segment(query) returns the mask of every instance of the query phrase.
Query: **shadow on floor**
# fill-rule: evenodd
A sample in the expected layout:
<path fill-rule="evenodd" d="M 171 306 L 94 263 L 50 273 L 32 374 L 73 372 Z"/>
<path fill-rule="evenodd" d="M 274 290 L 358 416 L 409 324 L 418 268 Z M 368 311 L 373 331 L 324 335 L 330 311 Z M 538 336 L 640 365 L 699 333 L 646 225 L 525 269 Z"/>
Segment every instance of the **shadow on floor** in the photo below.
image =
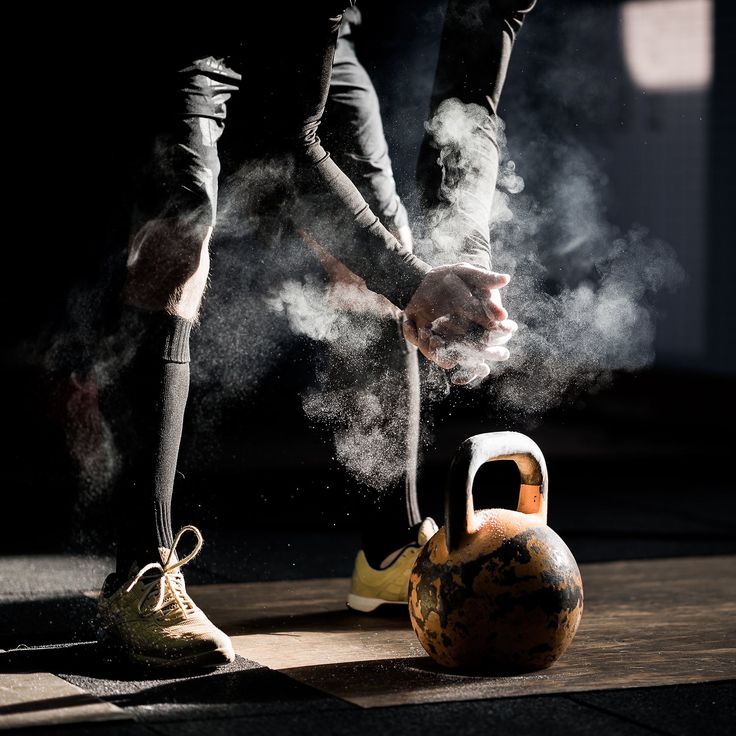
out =
<path fill-rule="evenodd" d="M 406 606 L 392 606 L 386 605 L 369 614 L 356 612 L 349 609 L 264 617 L 222 625 L 223 630 L 230 635 L 275 634 L 286 631 L 291 632 L 327 631 L 332 632 L 351 631 L 355 630 L 370 631 L 403 630 L 411 628 Z"/>
<path fill-rule="evenodd" d="M 0 649 L 13 649 L 43 645 L 74 644 L 96 639 L 95 624 L 96 603 L 83 595 L 59 595 L 40 598 L 33 598 L 22 600 L 5 600 L 0 603 Z"/>
<path fill-rule="evenodd" d="M 54 669 L 60 677 L 83 690 L 79 695 L 44 698 L 0 708 L 0 714 L 7 715 L 64 709 L 90 703 L 95 698 L 130 711 L 136 717 L 141 714 L 146 720 L 177 720 L 195 716 L 219 718 L 298 710 L 310 710 L 350 706 L 279 673 L 240 657 L 231 664 L 213 671 L 163 676 L 153 679 L 150 673 L 113 666 L 98 659 L 95 645 L 88 644 L 57 648 L 53 655 L 47 650 L 26 650 L 23 657 L 16 652 L 10 668 L 14 671 L 33 670 L 41 668 Z"/>

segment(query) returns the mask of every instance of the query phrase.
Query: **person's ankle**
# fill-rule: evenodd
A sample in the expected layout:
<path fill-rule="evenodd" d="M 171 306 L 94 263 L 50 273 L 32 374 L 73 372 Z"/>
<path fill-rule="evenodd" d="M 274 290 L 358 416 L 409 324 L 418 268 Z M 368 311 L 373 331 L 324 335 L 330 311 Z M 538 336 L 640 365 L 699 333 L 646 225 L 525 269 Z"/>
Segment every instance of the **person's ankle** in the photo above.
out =
<path fill-rule="evenodd" d="M 420 524 L 412 526 L 399 526 L 391 530 L 379 525 L 364 532 L 362 539 L 362 549 L 369 565 L 375 569 L 382 569 L 391 564 L 391 561 L 397 557 L 401 550 L 410 545 L 417 543 L 417 534 Z"/>

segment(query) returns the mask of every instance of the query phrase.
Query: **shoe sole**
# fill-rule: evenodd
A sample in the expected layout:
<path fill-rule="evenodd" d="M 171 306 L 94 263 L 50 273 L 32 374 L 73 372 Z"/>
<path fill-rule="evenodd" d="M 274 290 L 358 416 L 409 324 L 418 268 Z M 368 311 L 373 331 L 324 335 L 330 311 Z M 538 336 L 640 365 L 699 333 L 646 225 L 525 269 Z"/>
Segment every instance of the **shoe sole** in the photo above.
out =
<path fill-rule="evenodd" d="M 223 649 L 217 649 L 209 652 L 202 653 L 188 657 L 180 657 L 174 660 L 147 655 L 133 654 L 128 654 L 129 659 L 135 663 L 144 665 L 149 668 L 159 670 L 186 670 L 215 667 L 233 662 L 235 658 L 234 653 Z"/>
<path fill-rule="evenodd" d="M 187 670 L 205 668 L 211 668 L 230 663 L 235 660 L 235 654 L 232 647 L 225 648 L 221 647 L 187 656 L 172 658 L 152 656 L 132 651 L 121 641 L 101 630 L 98 634 L 98 643 L 118 659 L 137 665 L 142 665 L 149 669 L 162 670 Z"/>
<path fill-rule="evenodd" d="M 407 601 L 393 601 L 376 598 L 370 598 L 350 593 L 347 598 L 347 606 L 352 609 L 360 612 L 367 613 L 374 611 L 381 606 L 386 605 L 395 606 L 397 605 L 404 606 L 408 605 Z"/>

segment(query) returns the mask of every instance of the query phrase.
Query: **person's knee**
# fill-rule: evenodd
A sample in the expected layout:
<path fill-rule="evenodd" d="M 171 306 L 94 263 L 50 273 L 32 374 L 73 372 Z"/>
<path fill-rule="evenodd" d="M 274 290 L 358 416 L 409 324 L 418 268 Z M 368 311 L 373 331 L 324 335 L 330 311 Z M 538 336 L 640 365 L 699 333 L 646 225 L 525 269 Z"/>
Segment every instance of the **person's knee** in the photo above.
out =
<path fill-rule="evenodd" d="M 155 185 L 149 189 L 144 186 L 138 218 L 140 224 L 130 242 L 127 264 L 127 277 L 124 298 L 127 302 L 146 309 L 159 310 L 164 309 L 183 317 L 196 318 L 199 305 L 206 286 L 209 267 L 208 243 L 215 223 L 218 182 L 220 167 L 216 144 L 221 129 L 216 121 L 200 117 L 185 120 L 188 145 L 163 143 L 156 158 Z"/>
<path fill-rule="evenodd" d="M 210 224 L 193 222 L 181 217 L 150 220 L 140 229 L 131 243 L 127 265 L 127 278 L 124 296 L 126 302 L 150 310 L 166 310 L 184 317 L 195 318 L 206 286 L 209 267 L 208 246 L 212 231 Z"/>

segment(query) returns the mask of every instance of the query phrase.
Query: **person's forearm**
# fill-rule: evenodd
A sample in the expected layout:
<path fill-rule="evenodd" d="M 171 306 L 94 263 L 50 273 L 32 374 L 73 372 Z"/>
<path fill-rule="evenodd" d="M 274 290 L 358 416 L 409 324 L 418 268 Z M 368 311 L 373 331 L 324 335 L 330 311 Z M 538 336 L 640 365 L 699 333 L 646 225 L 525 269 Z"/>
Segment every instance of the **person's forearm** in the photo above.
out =
<path fill-rule="evenodd" d="M 379 218 L 383 225 L 393 233 L 409 226 L 408 214 L 396 190 L 396 186 L 387 152 L 385 155 L 386 165 L 377 166 L 375 161 L 355 155 L 348 151 L 339 151 L 333 147 L 329 150 L 340 167 L 356 186 L 372 210 Z"/>
<path fill-rule="evenodd" d="M 442 239 L 450 238 L 454 244 L 454 256 L 486 269 L 491 267 L 489 223 L 499 163 L 497 110 L 514 42 L 526 15 L 535 6 L 535 0 L 449 0 L 433 90 L 430 117 L 434 119 L 424 140 L 418 168 L 419 181 L 428 204 L 438 207 L 441 215 L 435 235 L 436 244 L 442 249 Z M 459 137 L 447 139 L 457 125 L 442 125 L 443 118 L 460 115 L 468 123 Z M 448 107 L 450 99 L 457 101 L 454 108 Z"/>
<path fill-rule="evenodd" d="M 370 209 L 354 185 L 323 149 L 317 134 L 327 98 L 337 35 L 341 17 L 307 4 L 301 8 L 296 29 L 288 38 L 294 63 L 293 69 L 286 68 L 281 72 L 292 85 L 288 101 L 277 123 L 277 129 L 270 132 L 278 148 L 293 155 L 295 164 L 294 178 L 296 199 L 292 214 L 296 227 L 304 231 L 364 280 L 369 288 L 384 295 L 397 306 L 404 308 L 431 267 L 418 259 L 389 233 Z M 322 2 L 319 7 L 338 5 Z"/>
<path fill-rule="evenodd" d="M 477 105 L 466 105 L 452 98 L 442 104 L 430 123 L 430 132 L 437 147 L 442 171 L 432 215 L 432 241 L 440 259 L 445 262 L 462 261 L 491 271 L 490 227 L 489 223 L 498 172 L 499 157 L 495 120 L 491 118 Z"/>
<path fill-rule="evenodd" d="M 294 216 L 298 226 L 307 232 L 333 255 L 364 280 L 370 289 L 385 296 L 398 307 L 403 308 L 431 267 L 416 257 L 393 237 L 370 209 L 358 190 L 317 142 L 301 155 L 296 176 L 298 195 Z"/>
<path fill-rule="evenodd" d="M 398 195 L 382 121 L 379 101 L 370 76 L 357 57 L 349 24 L 343 23 L 337 45 L 330 84 L 325 119 L 320 128 L 326 146 L 336 162 L 357 187 L 373 211 L 393 234 L 409 225 L 407 213 Z"/>

